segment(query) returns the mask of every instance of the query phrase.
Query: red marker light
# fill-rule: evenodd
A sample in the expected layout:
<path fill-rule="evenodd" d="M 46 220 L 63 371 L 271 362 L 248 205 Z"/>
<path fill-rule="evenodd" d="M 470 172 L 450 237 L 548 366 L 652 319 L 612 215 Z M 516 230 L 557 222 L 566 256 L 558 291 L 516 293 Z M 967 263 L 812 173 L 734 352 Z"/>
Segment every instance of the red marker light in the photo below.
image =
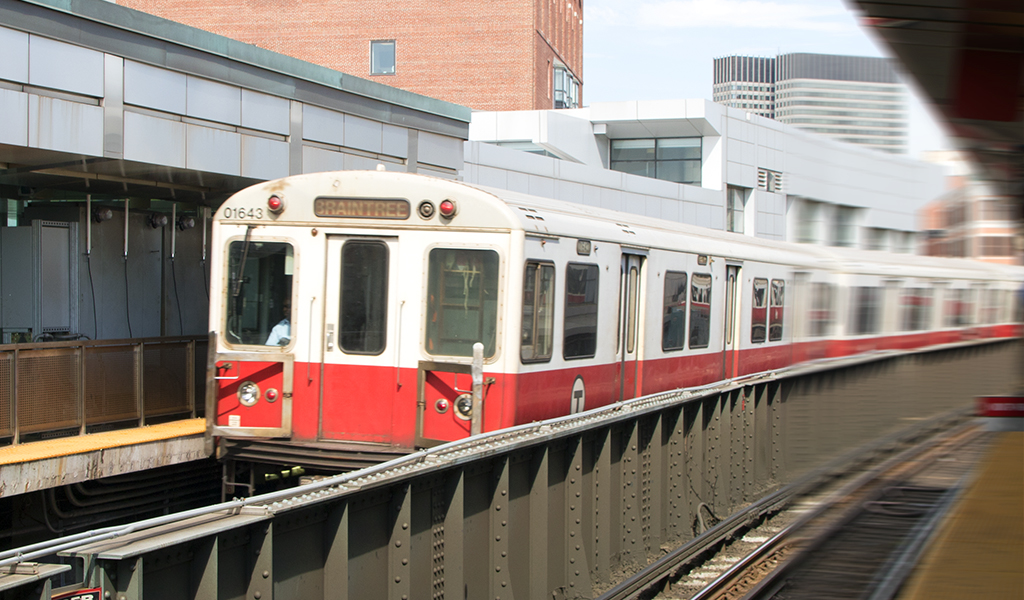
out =
<path fill-rule="evenodd" d="M 435 410 L 439 413 L 443 414 L 448 411 L 449 406 L 449 402 L 445 399 L 442 398 L 437 400 L 435 404 Z"/>
<path fill-rule="evenodd" d="M 265 397 L 268 402 L 273 402 L 278 398 L 278 393 L 276 389 L 270 387 L 265 393 Z"/>
<path fill-rule="evenodd" d="M 268 209 L 273 213 L 277 214 L 284 210 L 284 201 L 276 195 L 270 197 L 267 202 Z"/>
<path fill-rule="evenodd" d="M 446 199 L 441 202 L 439 206 L 439 211 L 442 217 L 449 218 L 453 217 L 457 213 L 457 208 L 455 202 L 451 200 Z"/>

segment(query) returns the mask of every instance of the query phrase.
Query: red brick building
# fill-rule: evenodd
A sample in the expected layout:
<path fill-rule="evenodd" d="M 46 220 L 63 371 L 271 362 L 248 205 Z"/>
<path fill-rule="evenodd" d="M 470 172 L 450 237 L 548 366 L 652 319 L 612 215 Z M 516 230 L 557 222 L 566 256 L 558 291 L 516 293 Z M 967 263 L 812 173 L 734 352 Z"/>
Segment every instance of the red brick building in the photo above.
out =
<path fill-rule="evenodd" d="M 579 104 L 582 75 L 583 0 L 305 0 L 296 3 L 277 0 L 116 0 L 119 4 L 353 75 L 480 110 L 522 110 L 570 107 Z"/>

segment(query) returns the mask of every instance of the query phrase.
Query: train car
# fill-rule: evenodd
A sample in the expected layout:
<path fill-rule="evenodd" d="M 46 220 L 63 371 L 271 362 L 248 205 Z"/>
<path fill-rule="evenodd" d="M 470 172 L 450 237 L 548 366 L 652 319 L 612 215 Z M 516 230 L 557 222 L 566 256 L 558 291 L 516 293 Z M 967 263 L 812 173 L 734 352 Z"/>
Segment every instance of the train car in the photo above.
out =
<path fill-rule="evenodd" d="M 947 342 L 969 337 L 1014 335 L 1013 292 L 1023 279 L 1020 270 L 970 263 L 781 243 L 412 174 L 373 170 L 302 175 L 259 184 L 233 195 L 214 215 L 210 319 L 213 366 L 208 384 L 207 412 L 210 434 L 221 440 L 273 440 L 279 447 L 346 453 L 404 451 L 466 437 L 477 427 L 487 431 L 582 411 L 657 391 L 707 384 L 818 358 Z M 474 389 L 473 345 L 482 345 L 481 366 Z M 278 452 L 276 461 L 303 464 L 299 454 Z"/>

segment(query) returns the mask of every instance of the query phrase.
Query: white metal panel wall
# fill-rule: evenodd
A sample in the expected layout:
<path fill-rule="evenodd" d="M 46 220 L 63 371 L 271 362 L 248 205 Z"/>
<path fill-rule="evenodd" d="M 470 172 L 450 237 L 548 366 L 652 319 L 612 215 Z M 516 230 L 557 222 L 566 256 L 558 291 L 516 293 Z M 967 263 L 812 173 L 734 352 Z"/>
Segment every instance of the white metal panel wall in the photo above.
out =
<path fill-rule="evenodd" d="M 124 116 L 124 159 L 176 167 L 184 167 L 186 162 L 185 147 L 185 123 L 134 113 L 126 112 Z M 153 141 L 159 139 L 159 144 Z"/>
<path fill-rule="evenodd" d="M 96 156 L 103 156 L 103 111 L 102 107 L 30 94 L 28 105 L 28 143 L 30 147 Z"/>
<path fill-rule="evenodd" d="M 0 27 L 0 54 L 3 58 L 0 62 L 0 79 L 23 83 L 28 83 L 28 34 Z"/>
<path fill-rule="evenodd" d="M 124 60 L 124 103 L 181 115 L 186 113 L 186 76 L 180 73 L 143 64 L 129 60 Z"/>
<path fill-rule="evenodd" d="M 187 76 L 186 93 L 186 114 L 191 117 L 237 126 L 241 124 L 241 88 L 212 81 L 192 76 Z"/>
<path fill-rule="evenodd" d="M 186 127 L 186 168 L 195 170 L 235 175 L 239 175 L 241 170 L 241 148 L 240 135 L 235 132 L 189 124 Z"/>
<path fill-rule="evenodd" d="M 37 86 L 86 95 L 99 98 L 103 96 L 103 53 L 67 43 L 31 35 L 29 41 L 29 83 Z"/>
<path fill-rule="evenodd" d="M 28 104 L 29 94 L 0 88 L 0 115 L 4 115 L 0 120 L 0 143 L 21 146 L 28 146 Z M 0 66 L 4 62 L 0 60 Z"/>
<path fill-rule="evenodd" d="M 290 104 L 287 99 L 257 92 L 251 90 L 241 89 L 241 126 L 248 128 L 283 135 L 289 135 L 289 116 Z"/>

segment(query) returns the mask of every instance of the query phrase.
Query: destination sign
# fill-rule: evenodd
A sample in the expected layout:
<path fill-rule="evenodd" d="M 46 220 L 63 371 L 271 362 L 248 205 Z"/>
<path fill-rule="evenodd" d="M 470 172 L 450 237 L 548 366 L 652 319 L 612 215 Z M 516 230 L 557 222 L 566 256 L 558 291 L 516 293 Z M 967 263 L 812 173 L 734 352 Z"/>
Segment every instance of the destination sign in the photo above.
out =
<path fill-rule="evenodd" d="M 316 216 L 338 218 L 368 218 L 401 220 L 408 219 L 410 214 L 410 206 L 407 200 L 403 199 L 332 198 L 326 197 L 319 197 L 314 200 L 314 212 Z"/>

